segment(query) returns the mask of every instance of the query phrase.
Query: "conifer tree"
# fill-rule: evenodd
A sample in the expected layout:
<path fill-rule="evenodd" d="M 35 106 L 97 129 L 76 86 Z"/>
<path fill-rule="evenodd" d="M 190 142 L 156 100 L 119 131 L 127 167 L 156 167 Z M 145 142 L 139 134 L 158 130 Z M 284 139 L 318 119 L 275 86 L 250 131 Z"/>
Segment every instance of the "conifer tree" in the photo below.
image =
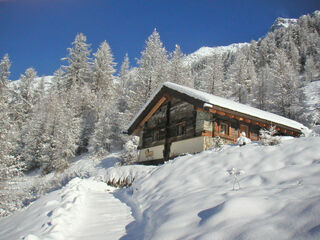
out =
<path fill-rule="evenodd" d="M 3 58 L 0 63 L 0 181 L 8 179 L 20 174 L 24 168 L 24 164 L 15 156 L 14 157 L 14 152 L 17 146 L 18 133 L 17 124 L 11 119 L 12 111 L 10 104 L 12 98 L 8 86 L 8 82 L 10 75 L 10 69 L 11 63 L 7 54 Z"/>
<path fill-rule="evenodd" d="M 105 40 L 104 42 L 102 42 L 99 48 L 96 53 L 92 54 L 95 56 L 94 63 L 93 67 L 94 75 L 92 86 L 95 91 L 104 94 L 108 95 L 111 90 L 110 88 L 114 79 L 114 75 L 115 71 L 114 67 L 116 66 L 116 62 L 115 64 L 114 61 L 110 46 L 109 45 Z"/>
<path fill-rule="evenodd" d="M 91 82 L 92 80 L 91 76 L 92 74 L 90 59 L 90 45 L 86 43 L 86 36 L 81 33 L 76 35 L 74 42 L 72 44 L 72 48 L 68 48 L 68 56 L 61 59 L 67 61 L 69 65 L 63 67 L 65 74 L 65 80 L 64 80 L 66 88 L 69 89 L 75 84 L 80 85 L 80 86 L 87 82 Z"/>
<path fill-rule="evenodd" d="M 214 55 L 214 56 L 206 60 L 205 67 L 202 71 L 202 74 L 203 84 L 201 84 L 201 88 L 202 90 L 211 94 L 222 96 L 224 95 L 223 91 L 222 86 L 224 79 L 223 65 L 222 64 L 221 57 L 217 55 Z"/>
<path fill-rule="evenodd" d="M 167 72 L 168 70 L 168 58 L 166 49 L 163 46 L 163 44 L 160 39 L 160 35 L 155 28 L 153 32 L 147 39 L 146 44 L 145 50 L 141 52 L 141 57 L 138 61 L 139 66 L 138 71 L 138 78 L 141 84 L 140 95 L 141 102 L 145 102 L 149 98 L 152 93 L 159 85 L 168 80 Z"/>
<path fill-rule="evenodd" d="M 3 58 L 0 63 L 0 96 L 1 96 L 4 90 L 2 89 L 7 88 L 7 86 L 10 74 L 10 70 L 11 64 L 8 54 L 5 54 Z"/>
<path fill-rule="evenodd" d="M 193 86 L 193 82 L 191 80 L 191 74 L 190 70 L 188 66 L 184 65 L 183 61 L 184 55 L 181 51 L 180 46 L 176 44 L 174 52 L 171 55 L 170 61 L 169 64 L 168 77 L 168 81 L 176 83 L 182 85 L 191 87 Z"/>
<path fill-rule="evenodd" d="M 296 117 L 296 113 L 300 110 L 301 106 L 301 101 L 303 98 L 303 94 L 299 87 L 298 77 L 297 73 L 294 69 L 283 50 L 279 50 L 276 54 L 276 57 L 272 63 L 273 85 L 272 93 L 273 101 L 273 109 L 282 115 L 293 119 Z"/>

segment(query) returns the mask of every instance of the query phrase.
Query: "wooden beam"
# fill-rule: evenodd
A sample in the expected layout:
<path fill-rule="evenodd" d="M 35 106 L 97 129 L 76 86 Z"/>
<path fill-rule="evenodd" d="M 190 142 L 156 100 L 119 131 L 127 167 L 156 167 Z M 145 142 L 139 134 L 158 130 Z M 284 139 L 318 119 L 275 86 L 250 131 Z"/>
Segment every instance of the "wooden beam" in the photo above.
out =
<path fill-rule="evenodd" d="M 214 109 L 209 109 L 210 114 L 211 113 L 215 113 L 214 114 L 218 112 Z"/>
<path fill-rule="evenodd" d="M 237 116 L 235 118 L 240 121 L 243 121 L 244 119 L 244 118 Z"/>
<path fill-rule="evenodd" d="M 197 106 L 196 111 L 205 112 L 207 112 L 203 109 L 198 107 Z"/>
<path fill-rule="evenodd" d="M 216 113 L 221 116 L 225 116 L 226 114 L 226 113 L 222 111 L 218 111 L 217 109 Z"/>
<path fill-rule="evenodd" d="M 167 99 L 164 95 L 155 105 L 144 118 L 138 125 L 134 131 L 133 130 L 133 135 L 137 135 L 139 133 L 146 121 L 148 121 L 151 117 L 159 108 Z"/>
<path fill-rule="evenodd" d="M 236 117 L 232 114 L 227 113 L 226 116 L 232 119 Z"/>
<path fill-rule="evenodd" d="M 142 127 L 145 123 L 145 122 L 149 120 L 151 116 L 155 113 L 162 104 L 166 101 L 166 97 L 162 97 L 155 105 L 146 116 L 140 123 L 139 126 Z"/>

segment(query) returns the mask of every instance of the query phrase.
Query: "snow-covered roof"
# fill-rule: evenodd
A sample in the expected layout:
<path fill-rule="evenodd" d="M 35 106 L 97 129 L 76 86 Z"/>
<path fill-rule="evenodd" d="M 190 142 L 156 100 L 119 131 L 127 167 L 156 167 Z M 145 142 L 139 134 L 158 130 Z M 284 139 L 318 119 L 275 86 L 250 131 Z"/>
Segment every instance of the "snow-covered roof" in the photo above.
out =
<path fill-rule="evenodd" d="M 184 86 L 169 82 L 165 82 L 164 84 L 157 88 L 157 89 L 148 100 L 144 106 L 140 110 L 130 123 L 129 126 L 132 126 L 138 118 L 143 112 L 153 99 L 160 91 L 164 86 L 173 90 L 189 96 L 195 99 L 202 101 L 207 106 L 211 106 L 209 105 L 220 107 L 226 109 L 256 118 L 270 122 L 274 124 L 277 124 L 289 127 L 297 130 L 302 131 L 308 129 L 304 125 L 296 121 L 265 111 L 243 104 L 230 100 L 210 94 L 194 89 Z"/>

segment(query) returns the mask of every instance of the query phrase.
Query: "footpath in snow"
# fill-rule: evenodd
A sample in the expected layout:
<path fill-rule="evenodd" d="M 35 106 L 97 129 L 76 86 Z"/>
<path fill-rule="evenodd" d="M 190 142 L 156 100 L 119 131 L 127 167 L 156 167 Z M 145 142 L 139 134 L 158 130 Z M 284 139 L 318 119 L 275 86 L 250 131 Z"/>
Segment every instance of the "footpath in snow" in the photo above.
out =
<path fill-rule="evenodd" d="M 18 239 L 31 240 L 45 239 L 52 240 L 71 240 L 75 239 L 80 240 L 120 239 L 126 232 L 125 226 L 134 220 L 132 219 L 130 208 L 112 195 L 113 188 L 104 183 L 89 179 L 85 179 L 75 178 L 60 190 L 50 193 L 36 201 L 24 211 L 16 214 L 9 218 L 2 220 L 0 227 L 0 240 Z"/>

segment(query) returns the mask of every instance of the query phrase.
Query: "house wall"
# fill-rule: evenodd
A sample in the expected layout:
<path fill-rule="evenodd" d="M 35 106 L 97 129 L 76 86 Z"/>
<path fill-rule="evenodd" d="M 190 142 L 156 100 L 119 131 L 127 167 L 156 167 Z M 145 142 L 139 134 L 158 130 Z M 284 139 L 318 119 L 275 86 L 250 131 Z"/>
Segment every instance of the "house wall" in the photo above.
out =
<path fill-rule="evenodd" d="M 161 106 L 145 124 L 143 127 L 142 134 L 141 133 L 139 148 L 148 148 L 164 144 L 165 140 L 166 128 L 168 131 L 168 135 L 171 142 L 182 140 L 187 138 L 194 137 L 194 127 L 195 117 L 194 113 L 195 111 L 193 105 L 183 101 L 173 98 L 171 103 L 170 112 L 170 119 L 169 124 L 170 125 L 166 126 L 166 113 L 168 105 L 165 103 Z M 184 133 L 180 135 L 178 133 L 178 125 L 183 125 Z"/>
<path fill-rule="evenodd" d="M 163 157 L 163 155 L 164 145 L 158 145 L 153 147 L 141 149 L 139 152 L 138 162 L 139 160 L 139 162 L 151 160 L 155 160 L 162 159 Z"/>
<path fill-rule="evenodd" d="M 189 153 L 191 154 L 200 152 L 204 150 L 204 143 L 205 137 L 203 136 L 199 136 L 201 137 L 196 137 L 179 141 L 175 142 L 173 142 L 171 146 L 170 157 L 173 157 Z"/>

